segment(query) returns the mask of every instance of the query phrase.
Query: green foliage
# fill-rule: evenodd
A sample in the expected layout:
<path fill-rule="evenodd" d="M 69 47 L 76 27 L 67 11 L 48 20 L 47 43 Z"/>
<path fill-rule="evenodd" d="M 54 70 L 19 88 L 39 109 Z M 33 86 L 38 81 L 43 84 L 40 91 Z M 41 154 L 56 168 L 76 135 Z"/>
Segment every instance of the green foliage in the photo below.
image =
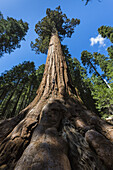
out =
<path fill-rule="evenodd" d="M 102 27 L 98 28 L 99 35 L 100 33 L 103 38 L 107 38 L 110 39 L 110 40 L 113 44 L 113 27 L 107 26 L 100 26 Z"/>
<path fill-rule="evenodd" d="M 0 10 L 0 20 L 3 19 L 3 15 Z"/>
<path fill-rule="evenodd" d="M 95 112 L 97 112 L 95 104 L 95 100 L 93 98 L 91 94 L 92 86 L 93 86 L 90 79 L 88 77 L 87 72 L 85 68 L 81 66 L 80 62 L 75 58 L 73 58 L 72 61 L 71 68 L 70 66 L 70 71 L 72 79 L 72 80 L 74 87 L 78 89 L 79 95 L 83 102 L 86 107 L 91 110 Z"/>
<path fill-rule="evenodd" d="M 99 66 L 103 72 L 104 71 L 106 74 L 107 70 L 107 66 L 109 58 L 104 55 L 97 52 L 94 52 L 93 54 L 95 65 Z"/>
<path fill-rule="evenodd" d="M 110 81 L 108 82 L 112 84 L 109 86 L 112 86 L 113 80 L 113 45 L 111 45 L 111 46 L 107 48 L 108 53 L 109 57 L 106 57 L 104 63 L 104 67 L 107 69 L 105 70 L 104 68 L 104 71 L 108 81 Z M 101 36 L 105 38 L 105 37 L 109 39 L 111 42 L 112 44 L 113 42 L 113 27 L 107 26 L 101 26 L 98 30 L 98 31 L 101 35 Z M 106 66 L 105 64 L 106 62 Z"/>
<path fill-rule="evenodd" d="M 100 75 L 96 68 L 97 66 L 101 66 L 99 67 L 103 70 L 101 71 L 105 71 L 107 66 L 107 60 L 108 58 L 103 55 L 99 53 L 95 52 L 92 54 L 91 53 L 87 51 L 83 51 L 81 54 L 81 58 L 82 62 L 83 65 L 87 67 L 86 68 L 90 69 L 89 70 L 89 73 L 94 73 L 98 76 L 100 76 Z"/>
<path fill-rule="evenodd" d="M 22 19 L 17 21 L 17 20 L 10 17 L 7 17 L 7 19 L 4 19 L 2 14 L 0 11 L 0 57 L 3 56 L 4 53 L 9 53 L 9 54 L 15 50 L 16 48 L 20 48 L 20 42 L 21 40 L 25 40 L 24 38 L 28 29 L 28 24 L 27 22 L 23 22 Z"/>
<path fill-rule="evenodd" d="M 39 83 L 40 84 L 40 83 L 42 79 L 45 67 L 45 65 L 43 64 L 40 66 L 39 67 L 36 71 L 36 74 L 37 80 Z M 39 86 L 39 85 L 38 85 L 38 86 Z"/>
<path fill-rule="evenodd" d="M 113 45 L 111 45 L 111 46 L 107 48 L 108 53 L 110 57 L 110 59 L 112 59 L 113 61 Z"/>
<path fill-rule="evenodd" d="M 101 113 L 103 115 L 107 113 L 108 115 L 113 113 L 113 84 L 109 86 L 111 87 L 109 88 L 102 83 L 101 80 L 94 75 L 93 74 L 92 78 L 94 85 L 93 84 L 93 89 L 92 93 L 93 97 L 96 101 L 96 104 L 97 108 Z"/>
<path fill-rule="evenodd" d="M 97 70 L 97 66 L 99 66 L 101 61 L 102 60 L 99 60 L 100 57 L 98 56 L 101 56 L 101 58 L 105 56 L 103 55 L 101 55 L 96 52 L 95 51 L 92 55 L 91 53 L 87 51 L 83 51 L 81 54 L 81 56 L 82 64 L 87 67 L 85 68 L 88 69 L 90 74 L 93 73 L 99 77 L 99 79 L 100 77 L 102 81 L 105 85 L 105 83 L 102 76 L 100 74 Z M 102 61 L 101 65 L 101 67 L 103 63 Z M 105 64 L 103 67 L 104 69 Z"/>
<path fill-rule="evenodd" d="M 55 9 L 56 10 L 52 10 L 49 8 L 47 8 L 46 12 L 46 16 L 40 21 L 35 25 L 35 31 L 38 35 L 38 37 L 39 38 L 35 39 L 35 43 L 31 42 L 31 45 L 32 49 L 36 51 L 36 53 L 40 53 L 39 52 L 43 53 L 47 53 L 47 50 L 49 45 L 49 41 L 52 34 L 53 33 L 58 32 L 59 37 L 61 41 L 66 37 L 72 37 L 70 36 L 74 33 L 74 29 L 80 22 L 80 20 L 72 18 L 70 21 L 69 17 L 68 19 L 65 13 L 64 15 L 61 10 L 60 6 Z"/>
<path fill-rule="evenodd" d="M 108 38 L 111 42 L 112 44 L 113 42 L 113 27 L 107 26 L 102 26 L 98 29 L 99 35 L 100 33 L 103 38 Z M 108 53 L 110 57 L 110 60 L 111 58 L 113 62 L 113 45 L 111 45 L 111 46 L 107 48 Z"/>
<path fill-rule="evenodd" d="M 84 51 L 81 54 L 81 56 L 82 62 L 85 67 L 86 65 L 89 72 L 89 73 L 93 73 L 90 79 L 92 83 L 91 93 L 95 101 L 96 107 L 102 114 L 103 115 L 107 113 L 108 114 L 112 114 L 113 112 L 113 106 L 112 108 L 113 102 L 113 62 L 111 58 L 112 57 L 107 57 L 99 53 L 95 52 L 92 55 L 90 52 Z M 100 74 L 97 70 L 96 66 L 100 67 L 101 71 L 103 71 L 103 73 L 101 76 Z"/>
<path fill-rule="evenodd" d="M 86 68 L 90 67 L 89 68 L 89 73 L 92 73 L 94 69 L 95 65 L 94 59 L 92 54 L 87 51 L 83 51 L 81 54 L 81 56 L 82 64 L 87 67 Z"/>
<path fill-rule="evenodd" d="M 69 50 L 66 45 L 62 45 L 62 49 L 64 56 L 65 56 L 68 68 L 68 71 L 70 75 L 68 76 L 71 76 L 71 80 L 74 87 L 76 89 L 79 96 L 82 100 L 85 106 L 89 109 L 95 112 L 97 112 L 95 104 L 95 100 L 93 98 L 91 94 L 92 85 L 91 81 L 88 77 L 87 72 L 85 68 L 81 66 L 80 62 L 76 59 L 78 58 L 71 58 L 71 53 L 70 55 Z"/>
<path fill-rule="evenodd" d="M 82 63 L 85 67 L 86 65 L 86 70 L 87 68 L 90 74 L 92 73 L 94 74 L 101 79 L 102 83 L 106 85 L 105 81 L 104 80 L 103 75 L 99 75 L 101 74 L 97 71 L 97 66 L 100 66 L 101 70 L 105 72 L 106 73 L 107 66 L 108 62 L 107 60 L 108 58 L 103 55 L 99 54 L 101 53 L 94 52 L 92 55 L 91 53 L 87 51 L 83 51 L 81 54 L 81 57 Z M 105 73 L 104 76 L 105 78 Z"/>
<path fill-rule="evenodd" d="M 44 64 L 39 67 L 38 70 L 35 70 L 35 66 L 33 62 L 25 62 L 21 64 L 12 68 L 11 70 L 7 71 L 1 75 L 0 80 L 0 109 L 0 117 L 3 118 L 7 118 L 12 117 L 15 115 L 16 115 L 31 102 L 36 95 L 36 91 L 38 87 L 40 84 L 43 74 L 45 65 Z"/>
<path fill-rule="evenodd" d="M 78 58 L 71 58 L 71 54 L 70 54 L 68 49 L 66 45 L 62 45 L 62 47 L 63 53 L 66 59 L 67 64 L 69 73 L 70 74 L 72 83 L 75 89 L 76 89 L 79 96 L 82 100 L 82 101 L 87 108 L 95 112 L 97 112 L 95 104 L 95 101 L 92 96 L 91 93 L 92 86 L 93 86 L 90 79 L 88 77 L 87 72 L 85 68 L 81 66 L 80 62 L 76 59 Z"/>

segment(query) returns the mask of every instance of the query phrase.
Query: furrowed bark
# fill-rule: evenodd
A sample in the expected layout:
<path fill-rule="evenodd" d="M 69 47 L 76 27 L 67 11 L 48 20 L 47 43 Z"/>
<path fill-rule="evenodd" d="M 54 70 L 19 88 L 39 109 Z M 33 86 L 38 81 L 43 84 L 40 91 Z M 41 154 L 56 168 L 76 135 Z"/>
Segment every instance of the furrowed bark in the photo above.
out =
<path fill-rule="evenodd" d="M 50 41 L 45 69 L 42 81 L 37 92 L 35 99 L 15 118 L 10 119 L 8 125 L 8 120 L 1 123 L 1 129 L 7 125 L 7 130 L 2 131 L 1 135 L 0 156 L 0 169 L 13 169 L 17 170 L 28 169 L 40 169 L 44 170 L 48 169 L 55 170 L 72 170 L 76 169 L 81 170 L 94 170 L 92 169 L 104 170 L 113 169 L 112 164 L 113 166 L 113 126 L 100 119 L 96 114 L 90 111 L 84 106 L 82 104 L 76 94 L 69 80 L 66 62 L 62 52 L 60 41 L 57 34 L 53 34 Z M 101 142 L 102 139 L 105 142 Z M 109 161 L 106 160 L 109 158 Z M 111 147 L 111 151 L 109 151 Z"/>

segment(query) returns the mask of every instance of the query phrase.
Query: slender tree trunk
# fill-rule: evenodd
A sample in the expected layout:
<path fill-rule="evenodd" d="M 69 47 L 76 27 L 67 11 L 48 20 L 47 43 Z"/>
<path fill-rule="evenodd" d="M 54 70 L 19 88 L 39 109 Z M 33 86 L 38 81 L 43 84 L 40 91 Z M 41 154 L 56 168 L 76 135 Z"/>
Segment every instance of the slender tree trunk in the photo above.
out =
<path fill-rule="evenodd" d="M 14 90 L 13 88 L 9 96 L 7 101 L 6 102 L 5 106 L 3 107 L 2 114 L 3 115 L 5 116 L 5 113 L 11 99 L 15 91 L 15 90 L 17 87 L 20 81 L 20 79 L 19 79 L 14 88 Z M 4 103 L 3 104 L 4 106 Z"/>
<path fill-rule="evenodd" d="M 30 102 L 30 98 L 33 96 L 30 95 L 31 91 L 31 83 L 28 88 L 27 95 L 27 97 L 25 101 L 25 105 L 23 106 L 27 106 Z"/>
<path fill-rule="evenodd" d="M 102 77 L 93 65 L 90 61 L 89 62 L 91 66 L 94 70 L 97 76 L 100 77 L 100 78 L 105 85 L 109 88 L 108 86 Z"/>
<path fill-rule="evenodd" d="M 19 95 L 17 95 L 17 100 L 14 106 L 12 111 L 11 112 L 11 116 L 12 118 L 15 114 L 18 103 L 20 98 L 24 88 L 23 86 L 22 89 L 19 93 Z"/>
<path fill-rule="evenodd" d="M 31 170 L 45 170 L 49 169 L 54 170 L 93 170 L 95 169 L 100 170 L 104 170 L 113 169 L 112 164 L 113 166 L 113 126 L 100 119 L 96 114 L 86 109 L 80 102 L 75 94 L 74 89 L 70 83 L 69 80 L 65 58 L 62 53 L 61 46 L 59 39 L 57 34 L 53 34 L 51 38 L 48 51 L 48 55 L 47 59 L 44 73 L 42 81 L 37 91 L 37 95 L 33 101 L 23 110 L 20 113 L 17 117 L 5 121 L 1 123 L 0 128 L 1 135 L 0 136 L 1 141 L 0 150 L 0 169 Z M 5 129 L 4 127 L 8 127 Z M 4 128 L 4 132 L 2 129 Z"/>
<path fill-rule="evenodd" d="M 3 100 L 5 97 L 8 91 L 6 90 L 8 89 L 3 89 L 3 91 L 0 96 L 0 98 L 3 102 Z"/>
<path fill-rule="evenodd" d="M 21 100 L 22 100 L 22 101 L 19 107 L 18 112 L 19 113 L 24 107 L 23 108 L 23 103 L 25 98 L 24 98 L 27 92 L 25 92 L 25 94 L 23 96 Z"/>
<path fill-rule="evenodd" d="M 15 91 L 13 90 L 8 99 L 3 109 L 2 114 L 3 115 L 5 116 L 5 113 L 11 99 Z"/>

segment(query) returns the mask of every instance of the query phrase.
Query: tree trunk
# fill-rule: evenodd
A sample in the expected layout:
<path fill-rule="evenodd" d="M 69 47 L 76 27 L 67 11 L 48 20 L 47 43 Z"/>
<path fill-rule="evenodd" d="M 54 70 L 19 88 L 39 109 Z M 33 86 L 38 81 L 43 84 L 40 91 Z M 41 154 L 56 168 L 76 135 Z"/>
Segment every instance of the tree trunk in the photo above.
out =
<path fill-rule="evenodd" d="M 21 96 L 21 102 L 17 111 L 17 114 L 24 108 L 23 105 L 24 100 L 27 92 L 25 90 L 24 95 Z"/>
<path fill-rule="evenodd" d="M 30 93 L 31 91 L 31 83 L 28 87 L 28 89 L 25 97 L 24 106 L 26 106 L 22 108 L 25 108 L 30 102 L 29 101 L 31 97 Z M 31 101 L 32 101 L 32 100 L 31 99 Z"/>
<path fill-rule="evenodd" d="M 6 90 L 8 89 L 3 89 L 3 91 L 0 96 L 0 99 L 3 101 L 8 91 Z"/>
<path fill-rule="evenodd" d="M 103 83 L 104 84 L 109 88 L 108 84 L 106 83 L 102 77 L 97 70 L 90 61 L 89 62 L 91 66 L 94 70 L 96 74 L 101 80 Z"/>
<path fill-rule="evenodd" d="M 4 106 L 2 110 L 2 114 L 5 117 L 5 112 L 6 112 L 7 108 L 8 107 L 9 103 L 13 95 L 15 93 L 15 90 L 17 87 L 20 81 L 20 78 L 16 84 L 14 88 L 12 86 L 13 90 L 11 90 L 11 93 L 9 95 L 7 100 L 6 103 L 4 104 L 4 102 L 2 104 Z M 5 105 L 5 106 L 4 105 Z"/>
<path fill-rule="evenodd" d="M 17 96 L 17 98 L 16 103 L 15 103 L 13 108 L 11 112 L 11 116 L 12 118 L 15 114 L 17 107 L 19 101 L 23 91 L 24 87 L 24 85 L 21 90 Z"/>
<path fill-rule="evenodd" d="M 100 119 L 96 114 L 86 109 L 86 107 L 81 104 L 75 93 L 74 89 L 70 83 L 65 58 L 62 53 L 61 46 L 59 39 L 57 34 L 53 34 L 50 41 L 45 69 L 42 81 L 37 92 L 37 96 L 35 98 L 25 109 L 21 111 L 19 115 L 11 119 L 3 121 L 0 125 L 0 142 L 0 169 L 31 170 L 72 170 L 95 170 L 107 170 L 113 169 L 113 126 Z"/>

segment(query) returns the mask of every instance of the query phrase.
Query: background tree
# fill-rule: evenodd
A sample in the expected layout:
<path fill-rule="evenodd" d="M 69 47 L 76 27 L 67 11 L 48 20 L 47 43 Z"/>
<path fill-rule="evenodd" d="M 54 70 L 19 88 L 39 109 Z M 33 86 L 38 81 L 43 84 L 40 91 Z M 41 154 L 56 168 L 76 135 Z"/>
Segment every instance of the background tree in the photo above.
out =
<path fill-rule="evenodd" d="M 109 88 L 104 85 L 101 80 L 94 75 L 92 75 L 92 79 L 91 77 L 93 83 L 93 87 L 92 94 L 93 98 L 97 101 L 95 103 L 97 107 L 96 107 L 100 112 L 102 117 L 104 118 L 108 117 L 113 114 L 113 92 L 112 88 L 113 90 L 113 85 L 110 84 Z"/>
<path fill-rule="evenodd" d="M 20 110 L 26 107 L 33 99 L 36 95 L 36 91 L 39 86 L 40 83 L 43 75 L 44 69 L 44 64 L 39 67 L 38 70 L 35 70 L 35 66 L 33 62 L 25 62 L 21 64 L 18 64 L 20 65 L 14 67 L 10 70 L 1 75 L 0 80 L 0 95 L 1 93 L 0 100 L 0 115 L 1 119 L 6 118 L 12 117 L 16 115 L 20 112 Z"/>
<path fill-rule="evenodd" d="M 92 55 L 90 52 L 84 51 L 81 53 L 81 57 L 83 65 L 85 66 L 89 69 L 89 73 L 93 73 L 91 80 L 93 84 L 93 89 L 91 90 L 93 98 L 96 100 L 97 109 L 100 111 L 103 117 L 107 117 L 111 114 L 113 114 L 113 95 L 112 91 L 113 85 L 113 63 L 112 48 L 112 44 L 111 46 L 107 48 L 109 56 L 106 56 L 96 52 L 95 51 Z M 112 42 L 113 27 L 102 26 L 98 29 L 98 31 L 101 35 L 101 36 L 105 38 L 106 36 Z M 100 66 L 100 68 L 102 72 L 100 76 L 100 74 L 97 70 Z"/>
<path fill-rule="evenodd" d="M 88 77 L 87 72 L 85 68 L 81 66 L 80 62 L 76 59 L 78 58 L 72 58 L 68 48 L 66 45 L 61 45 L 63 53 L 63 54 L 65 57 L 68 68 L 69 76 L 70 78 L 71 76 L 70 81 L 72 84 L 73 85 L 72 88 L 74 87 L 76 91 L 76 93 L 81 101 L 82 102 L 83 102 L 86 107 L 91 110 L 95 112 L 98 112 L 95 105 L 95 100 L 94 100 L 92 95 L 91 94 L 91 93 L 93 86 L 90 79 Z"/>
<path fill-rule="evenodd" d="M 70 74 L 71 78 L 70 80 L 74 87 L 78 96 L 80 99 L 84 104 L 87 108 L 95 112 L 95 111 L 97 112 L 95 104 L 95 100 L 93 98 L 91 94 L 92 88 L 93 86 L 90 79 L 88 77 L 87 72 L 85 68 L 81 66 L 80 62 L 76 59 L 78 58 L 71 58 L 71 53 L 70 55 L 69 50 L 66 45 L 62 45 L 62 50 L 65 57 L 68 68 L 69 76 Z"/>
<path fill-rule="evenodd" d="M 84 105 L 89 109 L 93 111 L 98 113 L 97 109 L 96 111 L 95 100 L 93 98 L 92 94 L 91 93 L 93 89 L 93 85 L 90 79 L 87 74 L 87 72 L 85 68 L 81 66 L 80 62 L 75 58 L 74 59 L 73 57 L 72 62 L 73 69 L 70 69 L 71 71 L 72 82 L 74 86 L 78 91 L 78 93 L 83 102 Z"/>
<path fill-rule="evenodd" d="M 112 44 L 113 42 L 113 27 L 109 26 L 100 26 L 102 27 L 98 28 L 99 35 L 100 33 L 103 38 L 108 38 L 111 42 Z M 111 60 L 112 59 L 113 61 L 113 45 L 111 45 L 111 46 L 107 48 L 108 53 Z"/>
<path fill-rule="evenodd" d="M 95 52 L 93 55 L 89 52 L 87 51 L 83 51 L 81 54 L 81 59 L 84 66 L 86 66 L 86 70 L 88 68 L 89 69 L 89 73 L 93 73 L 92 72 L 98 76 L 99 77 L 100 77 L 104 84 L 104 81 L 102 77 L 98 71 L 97 72 L 96 66 L 100 65 L 99 64 L 97 60 L 96 60 L 94 56 L 95 56 Z"/>
<path fill-rule="evenodd" d="M 0 57 L 3 56 L 4 53 L 9 53 L 9 54 L 15 50 L 16 48 L 20 48 L 20 42 L 21 40 L 25 40 L 24 38 L 28 30 L 28 24 L 27 22 L 23 22 L 22 19 L 21 19 L 17 21 L 18 20 L 11 18 L 13 17 L 7 17 L 7 19 L 4 19 L 4 18 L 1 12 L 0 13 Z"/>
<path fill-rule="evenodd" d="M 109 55 L 106 60 L 108 61 L 106 61 L 107 65 L 106 63 L 107 66 L 107 69 L 106 74 L 108 80 L 110 80 L 108 81 L 112 83 L 113 81 L 113 45 L 111 45 L 111 46 L 107 48 L 108 54 Z M 112 44 L 113 42 L 113 27 L 107 26 L 101 26 L 98 30 L 98 31 L 101 35 L 101 36 L 105 38 L 106 36 L 111 42 Z"/>
<path fill-rule="evenodd" d="M 102 37 L 104 38 L 108 37 L 106 38 L 110 39 L 110 40 L 113 44 L 113 27 L 107 26 L 100 26 L 102 27 L 98 28 L 99 35 L 100 33 Z"/>

